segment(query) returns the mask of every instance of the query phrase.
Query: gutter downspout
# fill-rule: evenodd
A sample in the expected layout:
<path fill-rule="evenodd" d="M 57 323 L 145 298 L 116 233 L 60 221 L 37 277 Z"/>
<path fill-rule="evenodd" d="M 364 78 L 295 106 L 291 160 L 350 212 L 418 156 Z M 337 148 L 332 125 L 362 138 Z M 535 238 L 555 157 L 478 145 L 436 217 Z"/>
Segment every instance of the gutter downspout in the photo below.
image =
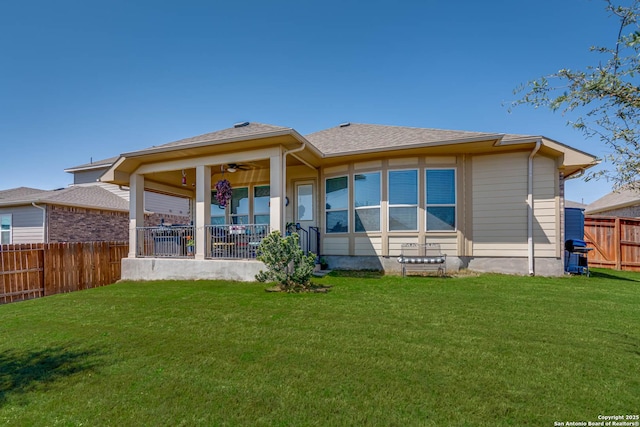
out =
<path fill-rule="evenodd" d="M 290 150 L 285 150 L 282 156 L 282 182 L 281 195 L 282 193 L 281 202 L 281 212 L 282 216 L 281 221 L 281 228 L 283 235 L 286 233 L 286 206 L 285 206 L 287 181 L 286 176 L 286 158 L 288 154 L 293 154 L 301 151 L 306 148 L 306 142 L 303 141 L 301 146 Z"/>
<path fill-rule="evenodd" d="M 43 211 L 43 235 L 44 243 L 49 243 L 49 230 L 47 224 L 46 208 L 38 205 L 37 206 L 36 202 L 31 202 L 32 206 Z"/>
<path fill-rule="evenodd" d="M 528 228 L 527 232 L 528 240 L 528 260 L 529 276 L 535 276 L 534 259 L 533 226 L 533 159 L 540 148 L 542 143 L 540 139 L 538 139 L 534 148 L 528 158 L 528 189 L 527 200 Z"/>

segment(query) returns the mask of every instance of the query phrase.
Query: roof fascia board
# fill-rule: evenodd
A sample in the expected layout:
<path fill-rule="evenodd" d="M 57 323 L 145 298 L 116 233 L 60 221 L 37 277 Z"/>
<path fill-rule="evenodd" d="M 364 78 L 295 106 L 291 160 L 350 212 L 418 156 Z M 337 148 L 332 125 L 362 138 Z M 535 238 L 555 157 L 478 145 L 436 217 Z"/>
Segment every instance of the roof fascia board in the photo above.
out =
<path fill-rule="evenodd" d="M 71 173 L 73 173 L 81 171 L 86 171 L 100 169 L 106 169 L 112 166 L 114 164 L 112 163 L 104 163 L 104 164 L 88 166 L 89 167 L 75 167 L 64 169 L 64 172 Z"/>
<path fill-rule="evenodd" d="M 244 152 L 231 152 L 215 155 L 183 159 L 162 161 L 160 162 L 144 164 L 137 168 L 134 173 L 143 174 L 173 171 L 181 169 L 186 169 L 205 164 L 213 165 L 218 164 L 224 164 L 232 162 L 238 163 L 256 161 L 279 155 L 280 151 L 279 147 L 269 147 L 260 149 L 243 151 Z"/>

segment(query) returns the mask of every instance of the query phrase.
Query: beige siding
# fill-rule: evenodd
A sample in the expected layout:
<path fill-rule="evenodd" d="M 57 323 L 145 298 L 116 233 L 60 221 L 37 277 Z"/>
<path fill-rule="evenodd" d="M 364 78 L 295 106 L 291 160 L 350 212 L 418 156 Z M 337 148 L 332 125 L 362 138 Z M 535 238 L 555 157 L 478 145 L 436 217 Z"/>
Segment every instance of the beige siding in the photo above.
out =
<path fill-rule="evenodd" d="M 418 235 L 412 235 L 410 236 L 389 236 L 388 240 L 389 250 L 389 256 L 399 256 L 401 253 L 401 245 L 403 244 L 410 243 L 414 244 L 418 243 Z"/>
<path fill-rule="evenodd" d="M 0 214 L 12 214 L 12 244 L 33 243 L 44 243 L 44 216 L 42 210 L 31 206 L 4 208 L 0 209 Z"/>
<path fill-rule="evenodd" d="M 427 235 L 425 238 L 423 243 L 432 243 L 439 244 L 443 253 L 452 256 L 458 255 L 458 247 L 457 245 L 458 239 L 457 235 L 439 236 L 431 236 Z"/>
<path fill-rule="evenodd" d="M 473 184 L 472 193 L 473 225 L 473 256 L 527 256 L 527 153 L 510 153 L 498 155 L 477 156 L 473 158 L 472 163 Z"/>
<path fill-rule="evenodd" d="M 323 242 L 322 251 L 324 255 L 349 255 L 349 238 L 345 236 L 346 237 L 334 237 L 324 236 Z"/>
<path fill-rule="evenodd" d="M 558 240 L 559 234 L 557 218 L 556 199 L 556 178 L 557 172 L 554 160 L 541 156 L 537 156 L 534 160 L 534 184 L 533 188 L 534 202 L 534 246 L 535 256 L 544 257 L 552 257 L 556 256 L 556 247 Z"/>
<path fill-rule="evenodd" d="M 354 248 L 356 256 L 382 256 L 382 237 L 355 237 L 355 246 Z"/>
<path fill-rule="evenodd" d="M 189 199 L 151 192 L 145 192 L 145 209 L 148 211 L 160 214 L 164 214 L 181 215 L 185 216 L 189 215 Z"/>

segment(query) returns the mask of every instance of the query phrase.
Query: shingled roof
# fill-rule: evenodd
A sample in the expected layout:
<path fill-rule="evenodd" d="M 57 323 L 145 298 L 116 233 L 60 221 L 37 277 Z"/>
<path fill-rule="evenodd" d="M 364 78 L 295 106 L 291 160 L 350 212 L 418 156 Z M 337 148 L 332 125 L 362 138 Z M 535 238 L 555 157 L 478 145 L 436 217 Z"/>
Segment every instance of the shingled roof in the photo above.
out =
<path fill-rule="evenodd" d="M 593 202 L 587 206 L 586 211 L 587 214 L 593 214 L 607 211 L 619 208 L 637 205 L 640 205 L 640 190 L 635 190 L 629 187 L 626 187 L 609 193 Z"/>
<path fill-rule="evenodd" d="M 0 190 L 0 201 L 7 199 L 22 198 L 31 196 L 47 192 L 47 190 L 44 190 L 27 187 L 20 187 L 11 189 L 4 190 Z"/>
<path fill-rule="evenodd" d="M 25 188 L 23 187 L 1 192 L 2 195 L 13 194 L 9 197 L 0 197 L 0 206 L 14 206 L 34 203 L 39 204 L 49 204 L 82 207 L 93 209 L 102 209 L 124 211 L 129 211 L 129 202 L 102 187 L 90 185 L 92 186 L 73 186 L 58 190 L 44 191 L 46 190 L 37 190 L 37 192 L 21 191 L 15 191 Z"/>
<path fill-rule="evenodd" d="M 293 130 L 290 128 L 251 122 L 252 123 L 244 124 L 221 130 L 192 137 L 160 145 L 155 147 L 168 147 L 201 143 L 220 141 L 230 139 L 247 137 L 247 139 L 252 136 L 261 136 L 266 133 L 286 131 Z"/>
<path fill-rule="evenodd" d="M 422 146 L 436 143 L 474 141 L 496 139 L 503 137 L 503 134 L 422 128 L 367 124 L 350 123 L 317 132 L 304 136 L 325 155 L 344 154 L 365 150 L 397 148 L 406 148 L 412 146 Z M 507 135 L 511 139 L 528 138 L 524 135 Z"/>

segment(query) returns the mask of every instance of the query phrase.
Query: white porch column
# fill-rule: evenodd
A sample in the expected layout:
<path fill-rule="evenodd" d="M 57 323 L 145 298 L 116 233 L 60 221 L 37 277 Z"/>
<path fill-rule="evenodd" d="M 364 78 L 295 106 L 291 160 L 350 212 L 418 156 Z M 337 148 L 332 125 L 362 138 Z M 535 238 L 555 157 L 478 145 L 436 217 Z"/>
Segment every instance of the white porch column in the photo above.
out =
<path fill-rule="evenodd" d="M 284 196 L 283 191 L 284 186 L 282 158 L 281 152 L 278 155 L 270 157 L 270 223 L 271 231 L 284 231 L 284 226 L 283 221 L 284 217 L 283 202 Z"/>
<path fill-rule="evenodd" d="M 205 226 L 210 224 L 211 210 L 211 166 L 196 166 L 196 187 L 195 216 L 195 259 L 204 260 L 207 246 L 206 239 Z"/>
<path fill-rule="evenodd" d="M 128 258 L 136 258 L 136 249 L 138 245 L 136 227 L 144 227 L 144 176 L 139 174 L 130 174 L 130 191 L 129 214 L 129 249 Z"/>

